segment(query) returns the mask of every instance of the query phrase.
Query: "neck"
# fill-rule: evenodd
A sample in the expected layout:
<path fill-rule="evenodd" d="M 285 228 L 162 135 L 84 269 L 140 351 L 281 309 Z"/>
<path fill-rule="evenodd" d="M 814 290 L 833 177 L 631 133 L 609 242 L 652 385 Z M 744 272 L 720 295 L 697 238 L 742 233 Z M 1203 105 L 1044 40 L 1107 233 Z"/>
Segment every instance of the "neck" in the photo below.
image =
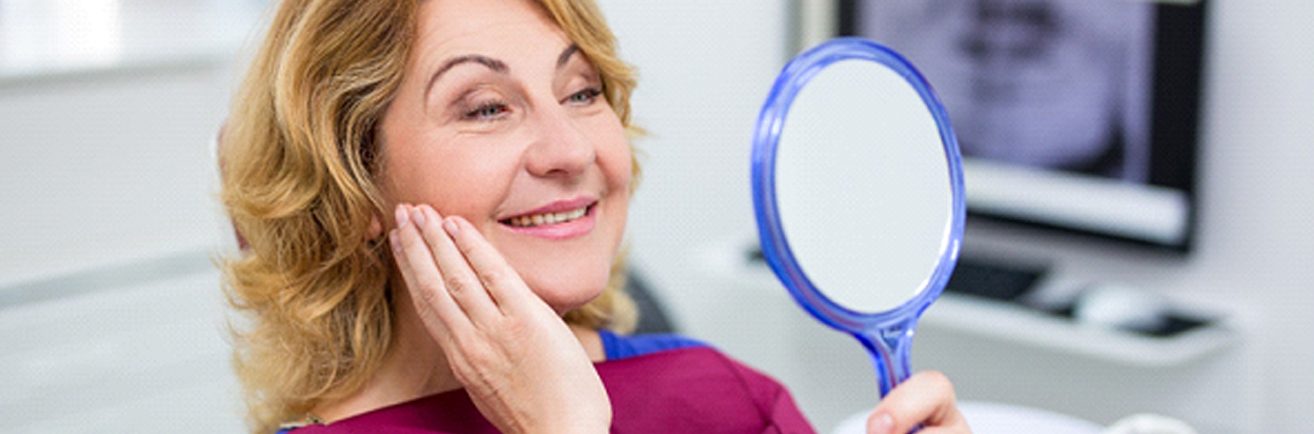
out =
<path fill-rule="evenodd" d="M 327 422 L 331 422 L 384 407 L 409 401 L 431 395 L 460 389 L 464 386 L 456 379 L 440 347 L 429 334 L 415 309 L 408 291 L 401 289 L 394 292 L 394 327 L 393 340 L 378 369 L 360 390 L 339 401 L 318 405 L 312 413 Z M 569 324 L 571 330 L 593 362 L 602 362 L 605 358 L 600 338 L 596 330 Z"/>

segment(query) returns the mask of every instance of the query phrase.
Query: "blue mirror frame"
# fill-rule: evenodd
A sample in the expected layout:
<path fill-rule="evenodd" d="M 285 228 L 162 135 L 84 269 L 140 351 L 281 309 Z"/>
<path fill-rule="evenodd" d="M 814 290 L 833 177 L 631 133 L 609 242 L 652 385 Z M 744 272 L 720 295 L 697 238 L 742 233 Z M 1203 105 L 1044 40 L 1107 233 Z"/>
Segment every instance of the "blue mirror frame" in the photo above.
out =
<path fill-rule="evenodd" d="M 882 397 L 910 375 L 908 354 L 917 319 L 942 292 L 955 266 L 961 246 L 965 216 L 964 185 L 960 150 L 945 109 L 924 77 L 901 55 L 878 43 L 860 38 L 838 38 L 819 45 L 799 55 L 784 67 L 763 106 L 754 133 L 751 166 L 753 197 L 761 245 L 766 261 L 796 301 L 807 311 L 825 325 L 854 335 L 872 355 L 878 375 L 878 385 Z M 844 60 L 855 60 L 875 62 L 896 72 L 917 92 L 930 111 L 938 128 L 947 163 L 952 199 L 950 221 L 940 247 L 940 258 L 930 277 L 912 298 L 895 308 L 884 312 L 860 312 L 841 305 L 826 296 L 814 285 L 793 254 L 780 220 L 775 189 L 775 165 L 780 136 L 794 98 L 815 75 L 830 65 Z"/>

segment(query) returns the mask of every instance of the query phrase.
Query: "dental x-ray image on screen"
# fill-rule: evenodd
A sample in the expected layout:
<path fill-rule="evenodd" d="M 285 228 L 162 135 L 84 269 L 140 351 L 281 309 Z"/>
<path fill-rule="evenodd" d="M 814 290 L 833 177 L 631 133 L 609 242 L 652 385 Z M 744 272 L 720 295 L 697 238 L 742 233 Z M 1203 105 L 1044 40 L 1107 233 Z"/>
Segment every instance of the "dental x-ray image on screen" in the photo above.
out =
<path fill-rule="evenodd" d="M 864 8 L 863 33 L 897 48 L 923 69 L 948 107 L 966 155 L 1025 165 L 1066 170 L 1139 182 L 1148 180 L 1147 117 L 1148 50 L 1152 41 L 1149 24 L 1152 6 L 1149 2 L 1082 0 L 926 0 L 869 2 Z"/>
<path fill-rule="evenodd" d="M 867 37 L 889 46 L 917 64 L 945 105 L 964 154 L 968 183 L 968 210 L 974 215 L 1137 242 L 1187 252 L 1193 225 L 1193 193 L 1199 90 L 1203 1 L 1169 3 L 1146 0 L 856 0 L 839 3 L 839 33 Z"/>

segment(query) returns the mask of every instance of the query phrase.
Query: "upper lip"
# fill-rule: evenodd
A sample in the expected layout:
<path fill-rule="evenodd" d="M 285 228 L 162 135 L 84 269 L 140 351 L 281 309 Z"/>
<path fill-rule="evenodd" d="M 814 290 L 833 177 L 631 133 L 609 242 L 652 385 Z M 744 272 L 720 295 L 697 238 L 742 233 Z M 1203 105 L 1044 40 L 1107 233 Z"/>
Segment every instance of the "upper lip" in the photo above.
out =
<path fill-rule="evenodd" d="M 539 214 L 554 213 L 574 210 L 591 205 L 598 200 L 588 196 L 580 196 L 574 198 L 558 200 L 528 211 L 520 212 L 499 219 L 500 221 L 523 216 L 527 216 Z"/>

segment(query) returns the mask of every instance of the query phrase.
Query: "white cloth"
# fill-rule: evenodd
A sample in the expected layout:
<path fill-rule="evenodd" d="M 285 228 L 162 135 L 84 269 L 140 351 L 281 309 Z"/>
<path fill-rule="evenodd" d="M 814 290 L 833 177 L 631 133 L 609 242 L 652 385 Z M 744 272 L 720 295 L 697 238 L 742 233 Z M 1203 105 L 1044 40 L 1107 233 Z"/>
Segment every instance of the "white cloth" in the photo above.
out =
<path fill-rule="evenodd" d="M 960 401 L 958 407 L 966 419 L 974 434 L 1005 434 L 1028 433 L 1065 434 L 1198 434 L 1195 430 L 1182 421 L 1156 414 L 1136 414 L 1122 419 L 1107 428 L 1093 422 L 1068 415 L 1036 408 L 992 402 Z M 871 410 L 865 410 L 851 416 L 840 423 L 831 434 L 865 434 L 867 418 Z"/>
<path fill-rule="evenodd" d="M 988 402 L 960 401 L 958 405 L 974 434 L 1006 434 L 1029 433 L 1064 434 L 1101 434 L 1105 429 L 1099 424 L 1071 416 L 1046 410 L 1007 404 Z M 866 434 L 866 422 L 870 409 L 856 414 L 846 419 L 837 426 L 832 434 Z"/>

